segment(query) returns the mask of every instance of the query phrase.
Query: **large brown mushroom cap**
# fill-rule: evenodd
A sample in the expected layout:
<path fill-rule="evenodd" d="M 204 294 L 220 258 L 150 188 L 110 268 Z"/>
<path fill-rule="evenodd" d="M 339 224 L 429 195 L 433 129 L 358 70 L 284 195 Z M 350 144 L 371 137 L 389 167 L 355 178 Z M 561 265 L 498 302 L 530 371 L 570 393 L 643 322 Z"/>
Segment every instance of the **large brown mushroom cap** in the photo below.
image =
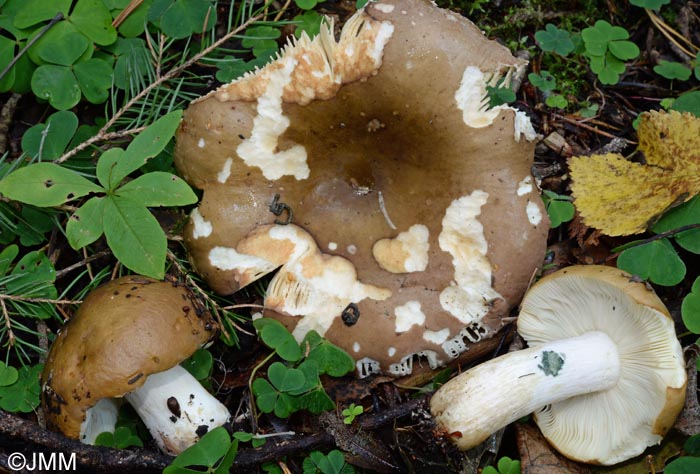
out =
<path fill-rule="evenodd" d="M 128 276 L 111 281 L 90 292 L 73 317 L 60 332 L 51 348 L 42 377 L 42 399 L 48 426 L 77 440 L 87 410 L 104 398 L 120 397 L 142 386 L 149 375 L 169 369 L 182 361 L 213 336 L 215 324 L 211 316 L 185 287 L 174 283 L 163 282 L 140 276 Z"/>
<path fill-rule="evenodd" d="M 501 319 L 518 302 L 544 254 L 548 221 L 530 171 L 534 146 L 532 129 L 526 117 L 507 107 L 485 110 L 485 87 L 503 77 L 507 83 L 514 71 L 525 65 L 502 46 L 486 39 L 470 21 L 423 0 L 375 2 L 349 20 L 337 42 L 325 28 L 313 42 L 305 37 L 287 48 L 277 61 L 193 103 L 185 113 L 177 138 L 175 160 L 180 173 L 205 193 L 184 234 L 193 265 L 216 291 L 227 295 L 281 266 L 268 290 L 266 314 L 276 314 L 299 336 L 313 328 L 356 357 L 361 374 L 383 371 L 398 375 L 411 373 L 414 355 L 424 356 L 434 368 L 501 327 Z M 293 226 L 274 225 L 277 218 L 268 209 L 276 196 L 293 211 Z M 359 321 L 351 327 L 343 323 L 340 315 L 352 302 L 360 313 Z"/>

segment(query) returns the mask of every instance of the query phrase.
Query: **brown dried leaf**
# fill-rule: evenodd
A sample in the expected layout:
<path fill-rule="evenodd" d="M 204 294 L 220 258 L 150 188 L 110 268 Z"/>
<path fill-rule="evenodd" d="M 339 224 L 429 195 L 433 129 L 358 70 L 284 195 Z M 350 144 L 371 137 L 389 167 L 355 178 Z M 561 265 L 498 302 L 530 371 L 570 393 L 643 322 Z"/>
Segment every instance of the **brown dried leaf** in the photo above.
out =
<path fill-rule="evenodd" d="M 515 423 L 518 449 L 521 460 L 521 470 L 522 474 L 591 474 L 592 472 L 587 466 L 570 461 L 559 454 L 548 444 L 546 440 L 537 428 L 525 424 Z"/>
<path fill-rule="evenodd" d="M 642 232 L 670 207 L 686 201 L 700 191 L 700 119 L 690 113 L 668 112 L 651 112 L 643 114 L 638 132 L 639 140 L 639 149 L 645 156 L 646 164 L 628 161 L 620 155 L 612 153 L 587 157 L 577 156 L 569 160 L 575 204 L 586 225 L 599 229 L 605 234 L 613 236 L 634 234 Z"/>

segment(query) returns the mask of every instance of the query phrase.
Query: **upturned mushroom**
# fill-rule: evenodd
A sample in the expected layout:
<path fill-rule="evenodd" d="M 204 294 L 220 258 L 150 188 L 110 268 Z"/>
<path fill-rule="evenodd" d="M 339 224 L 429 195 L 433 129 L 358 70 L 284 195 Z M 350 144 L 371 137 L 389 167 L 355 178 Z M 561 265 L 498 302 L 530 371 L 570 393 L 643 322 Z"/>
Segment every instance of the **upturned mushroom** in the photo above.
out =
<path fill-rule="evenodd" d="M 507 85 L 526 62 L 513 57 L 507 49 L 484 37 L 477 27 L 463 17 L 421 0 L 371 2 L 347 21 L 336 41 L 330 23 L 312 40 L 305 35 L 287 45 L 274 62 L 191 103 L 176 137 L 175 163 L 183 178 L 204 191 L 202 202 L 192 213 L 184 234 L 192 264 L 215 291 L 227 295 L 276 270 L 265 297 L 265 315 L 280 318 L 300 341 L 312 328 L 354 356 L 360 377 L 381 372 L 400 376 L 411 373 L 417 360 L 435 369 L 501 328 L 512 306 L 518 302 L 544 255 L 549 223 L 531 173 L 535 134 L 526 115 L 507 106 L 489 107 L 487 86 Z"/>
<path fill-rule="evenodd" d="M 660 443 L 684 405 L 686 381 L 683 353 L 674 331 L 674 323 L 668 311 L 652 289 L 620 270 L 604 266 L 574 266 L 555 272 L 536 283 L 524 297 L 518 321 L 518 331 L 529 344 L 529 348 L 507 354 L 477 366 L 452 379 L 439 389 L 432 398 L 430 407 L 437 423 L 461 449 L 468 449 L 480 443 L 495 431 L 532 412 L 537 425 L 551 445 L 568 458 L 587 463 L 609 465 L 618 463 L 640 454 L 649 446 Z"/>
<path fill-rule="evenodd" d="M 113 431 L 117 416 L 117 400 L 123 398 L 134 407 L 160 448 L 168 454 L 176 454 L 193 444 L 209 430 L 226 423 L 230 416 L 226 407 L 202 387 L 192 375 L 178 364 L 213 337 L 216 325 L 210 314 L 185 286 L 138 276 L 128 276 L 111 281 L 90 292 L 72 318 L 61 330 L 50 350 L 42 377 L 42 401 L 48 427 L 91 445 L 102 431 Z"/>

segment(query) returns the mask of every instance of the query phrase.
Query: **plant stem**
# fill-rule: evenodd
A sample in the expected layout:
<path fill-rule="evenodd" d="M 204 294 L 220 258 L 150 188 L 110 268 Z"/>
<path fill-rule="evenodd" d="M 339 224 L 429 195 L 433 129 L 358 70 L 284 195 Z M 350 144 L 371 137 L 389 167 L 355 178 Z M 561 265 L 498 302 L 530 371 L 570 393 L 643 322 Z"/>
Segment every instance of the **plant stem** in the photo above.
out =
<path fill-rule="evenodd" d="M 10 317 L 4 299 L 0 299 L 0 304 L 6 328 L 7 328 L 8 340 L 8 347 L 14 347 L 15 341 L 15 337 L 12 328 Z"/>
<path fill-rule="evenodd" d="M 109 135 L 108 131 L 125 112 L 150 93 L 150 91 L 167 81 L 171 80 L 205 56 L 261 18 L 263 15 L 258 15 L 249 19 L 245 22 L 235 29 L 229 32 L 211 45 L 195 55 L 184 63 L 172 69 L 164 75 L 160 76 L 130 100 L 109 119 L 96 135 L 84 141 L 70 150 L 54 161 L 54 163 L 61 164 L 79 152 L 96 142 L 105 140 Z M 127 131 L 111 132 L 116 133 L 127 134 Z"/>
<path fill-rule="evenodd" d="M 49 23 L 42 28 L 37 35 L 27 42 L 27 43 L 12 60 L 0 73 L 0 80 L 9 72 L 16 63 L 36 41 L 37 41 L 55 24 L 63 19 L 63 13 L 59 12 L 51 19 Z"/>
<path fill-rule="evenodd" d="M 616 247 L 611 250 L 612 253 L 618 253 L 630 248 L 643 245 L 652 242 L 656 240 L 660 240 L 666 238 L 675 236 L 675 235 L 686 231 L 695 229 L 700 228 L 700 223 L 696 223 L 694 224 L 690 224 L 657 234 L 648 238 L 641 240 L 630 242 Z"/>

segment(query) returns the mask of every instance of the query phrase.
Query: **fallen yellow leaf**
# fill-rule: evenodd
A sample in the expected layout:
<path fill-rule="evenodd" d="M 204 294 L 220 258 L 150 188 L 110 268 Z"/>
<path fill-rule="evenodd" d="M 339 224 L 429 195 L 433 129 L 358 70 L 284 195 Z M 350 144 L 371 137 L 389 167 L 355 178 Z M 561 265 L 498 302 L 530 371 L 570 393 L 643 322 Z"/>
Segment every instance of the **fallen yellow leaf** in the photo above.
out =
<path fill-rule="evenodd" d="M 638 131 L 639 143 L 638 149 L 644 156 L 643 162 L 632 162 L 617 154 L 612 154 L 573 157 L 569 160 L 575 204 L 586 225 L 599 229 L 604 233 L 611 236 L 636 234 L 644 231 L 670 207 L 683 203 L 700 191 L 700 119 L 690 113 L 668 112 L 648 112 L 643 114 Z"/>

